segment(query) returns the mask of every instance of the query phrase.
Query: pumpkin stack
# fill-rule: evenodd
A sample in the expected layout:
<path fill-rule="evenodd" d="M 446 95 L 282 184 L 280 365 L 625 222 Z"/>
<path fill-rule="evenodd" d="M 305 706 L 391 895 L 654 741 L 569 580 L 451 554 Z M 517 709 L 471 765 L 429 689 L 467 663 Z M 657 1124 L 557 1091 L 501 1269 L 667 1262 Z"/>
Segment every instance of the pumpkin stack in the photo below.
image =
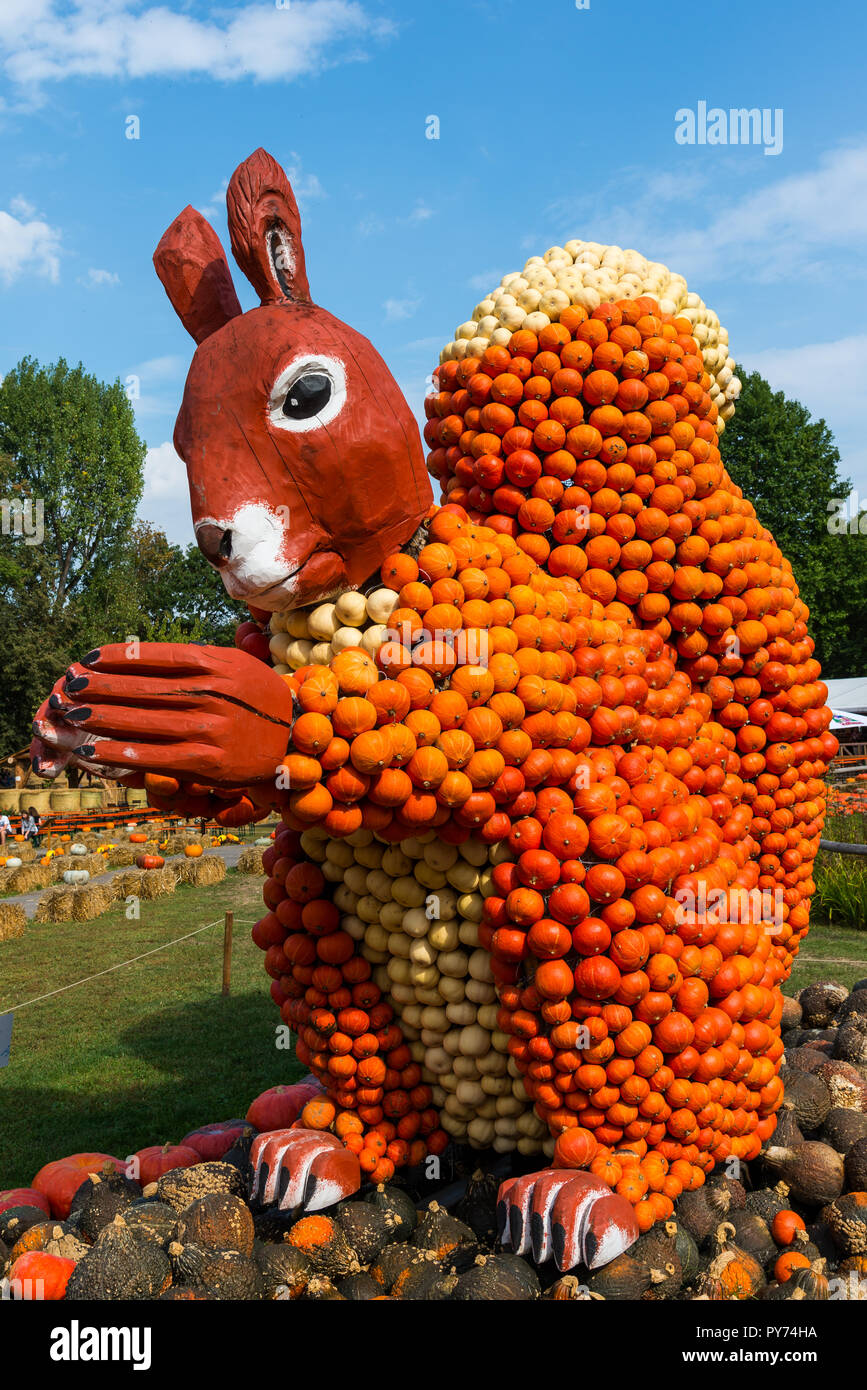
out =
<path fill-rule="evenodd" d="M 306 1120 L 335 1130 L 377 1181 L 456 1137 L 481 1147 L 548 1153 L 559 1166 L 587 1166 L 633 1203 L 642 1229 L 670 1214 L 674 1200 L 727 1157 L 753 1158 L 773 1132 L 781 1095 L 780 989 L 808 926 L 813 868 L 825 809 L 823 775 L 837 747 L 792 568 L 725 470 L 718 449 L 728 337 L 699 335 L 700 315 L 640 293 L 609 302 L 577 293 L 566 303 L 553 299 L 446 349 L 426 406 L 430 469 L 444 493 L 414 544 L 386 559 L 369 592 L 271 620 L 271 654 L 298 701 L 279 836 L 265 854 L 267 915 L 254 929 L 283 1019 L 299 1031 L 298 1056 L 324 1083 L 330 1100 Z"/>

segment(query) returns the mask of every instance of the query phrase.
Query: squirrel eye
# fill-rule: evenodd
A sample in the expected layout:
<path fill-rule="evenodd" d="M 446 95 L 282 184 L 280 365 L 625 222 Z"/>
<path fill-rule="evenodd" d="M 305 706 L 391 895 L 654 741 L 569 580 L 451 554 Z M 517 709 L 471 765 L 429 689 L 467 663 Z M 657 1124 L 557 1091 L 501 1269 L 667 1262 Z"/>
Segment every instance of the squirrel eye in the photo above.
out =
<path fill-rule="evenodd" d="M 282 414 L 292 420 L 306 420 L 319 415 L 328 404 L 332 393 L 332 384 L 329 377 L 320 373 L 306 373 L 290 386 L 282 407 Z"/>
<path fill-rule="evenodd" d="M 347 399 L 346 369 L 342 361 L 333 355 L 309 352 L 297 357 L 283 368 L 274 382 L 268 399 L 268 416 L 272 427 L 289 432 L 303 433 L 326 428 L 342 411 Z"/>

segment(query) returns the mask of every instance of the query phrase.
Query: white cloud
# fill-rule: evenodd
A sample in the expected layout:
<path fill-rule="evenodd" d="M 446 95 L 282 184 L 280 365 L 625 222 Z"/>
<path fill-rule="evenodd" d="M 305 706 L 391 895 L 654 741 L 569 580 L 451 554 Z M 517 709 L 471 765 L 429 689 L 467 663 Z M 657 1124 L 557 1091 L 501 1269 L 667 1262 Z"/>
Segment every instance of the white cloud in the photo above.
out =
<path fill-rule="evenodd" d="M 32 218 L 36 212 L 36 207 L 21 195 L 17 195 L 10 200 L 9 209 L 15 216 L 23 218 Z"/>
<path fill-rule="evenodd" d="M 357 231 L 359 235 L 367 237 L 381 234 L 385 229 L 385 223 L 374 213 L 369 213 L 361 220 L 357 226 Z"/>
<path fill-rule="evenodd" d="M 324 190 L 317 176 L 312 173 L 304 174 L 300 167 L 300 161 L 286 166 L 286 172 L 291 184 L 300 208 L 303 209 L 305 202 L 325 196 Z M 297 161 L 297 155 L 292 158 Z"/>
<path fill-rule="evenodd" d="M 132 403 L 137 417 L 142 419 L 162 416 L 171 419 L 176 414 L 181 402 L 183 382 L 191 360 L 178 354 L 169 354 L 146 360 L 122 372 L 122 379 L 127 388 L 132 390 Z"/>
<path fill-rule="evenodd" d="M 0 278 L 8 285 L 25 273 L 46 278 L 55 284 L 60 278 L 60 231 L 35 215 L 35 210 L 25 199 L 18 197 L 10 203 L 13 213 L 0 211 Z"/>
<path fill-rule="evenodd" d="M 493 269 L 474 275 L 467 281 L 468 286 L 479 294 L 486 294 L 498 286 L 505 272 L 499 269 Z"/>
<path fill-rule="evenodd" d="M 416 312 L 421 303 L 421 299 L 406 299 L 387 299 L 383 306 L 385 310 L 387 321 L 392 322 L 409 318 Z"/>
<path fill-rule="evenodd" d="M 163 502 L 167 499 L 186 504 L 188 500 L 188 489 L 185 465 L 176 453 L 170 440 L 148 449 L 144 467 L 144 489 L 141 509 L 146 510 L 148 503 L 155 501 Z"/>
<path fill-rule="evenodd" d="M 772 348 L 739 356 L 738 360 L 746 369 L 759 371 L 775 390 L 781 390 L 807 407 L 814 418 L 824 418 L 835 437 L 841 456 L 840 473 L 851 478 L 867 501 L 867 449 L 864 445 L 861 400 L 863 396 L 863 363 L 867 347 L 867 334 L 858 334 L 834 341 L 781 349 Z"/>
<path fill-rule="evenodd" d="M 294 0 L 280 7 L 273 3 L 245 3 L 215 10 L 203 19 L 192 15 L 182 0 L 164 4 L 135 5 L 134 0 L 93 0 L 70 7 L 61 0 L 4 0 L 0 12 L 0 54 L 7 80 L 35 95 L 42 85 L 74 76 L 130 79 L 160 76 L 200 75 L 227 82 L 246 78 L 285 82 L 316 72 L 338 61 L 363 58 L 361 43 L 390 36 L 395 26 L 388 21 L 371 17 L 357 0 Z"/>
<path fill-rule="evenodd" d="M 867 351 L 867 334 L 859 334 L 834 341 L 780 349 L 773 348 L 742 355 L 738 360 L 750 370 L 758 370 L 774 387 L 802 401 L 814 415 L 826 417 L 830 425 L 832 416 L 860 412 L 859 397 L 863 396 L 863 365 Z"/>
<path fill-rule="evenodd" d="M 229 179 L 224 177 L 215 193 L 206 202 L 199 205 L 198 210 L 207 220 L 213 220 L 220 216 L 225 217 L 226 213 L 226 195 Z"/>
<path fill-rule="evenodd" d="M 191 518 L 190 503 L 185 465 L 176 454 L 170 440 L 148 449 L 144 469 L 144 490 L 138 513 L 140 519 L 164 531 L 170 542 L 185 546 L 195 541 Z"/>
<path fill-rule="evenodd" d="M 860 247 L 867 236 L 867 144 L 826 152 L 817 168 L 768 183 L 765 187 L 724 208 L 706 228 L 672 240 L 672 257 L 708 274 L 735 267 L 761 282 L 790 278 L 793 273 L 820 273 L 831 251 L 846 247 Z"/>
<path fill-rule="evenodd" d="M 176 354 L 169 354 L 146 360 L 139 364 L 133 369 L 135 373 L 143 383 L 150 381 L 162 382 L 175 379 L 186 370 L 188 364 L 186 359 Z"/>
<path fill-rule="evenodd" d="M 419 352 L 426 353 L 430 353 L 434 351 L 438 353 L 444 342 L 443 335 L 435 335 L 413 340 L 403 345 L 402 351 L 409 353 Z"/>
<path fill-rule="evenodd" d="M 579 227 L 588 229 L 583 235 L 638 249 L 692 280 L 729 279 L 735 273 L 743 280 L 769 283 L 797 275 L 819 277 L 830 274 L 829 260 L 842 250 L 858 256 L 867 234 L 867 141 L 826 151 L 814 168 L 782 178 L 771 174 L 758 190 L 737 198 L 716 192 L 710 219 L 701 210 L 708 205 L 706 175 L 686 167 L 681 180 L 663 172 L 650 176 L 640 169 L 619 171 L 616 180 L 590 197 L 557 200 L 548 209 L 567 240 Z"/>
<path fill-rule="evenodd" d="M 89 268 L 86 277 L 79 277 L 79 282 L 89 289 L 95 289 L 104 286 L 113 286 L 120 283 L 120 278 L 116 273 L 103 269 Z"/>
<path fill-rule="evenodd" d="M 435 210 L 419 199 L 408 215 L 393 218 L 393 225 L 406 227 L 422 224 L 435 215 Z M 368 212 L 357 225 L 358 234 L 365 237 L 379 235 L 386 231 L 387 224 L 376 212 Z"/>

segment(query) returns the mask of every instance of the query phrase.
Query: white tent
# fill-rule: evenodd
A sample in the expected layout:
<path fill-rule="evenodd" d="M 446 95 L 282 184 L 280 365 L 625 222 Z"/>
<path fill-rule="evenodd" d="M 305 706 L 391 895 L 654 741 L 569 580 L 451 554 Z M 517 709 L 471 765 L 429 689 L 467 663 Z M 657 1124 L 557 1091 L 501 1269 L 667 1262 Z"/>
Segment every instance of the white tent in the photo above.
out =
<path fill-rule="evenodd" d="M 849 711 L 832 708 L 832 718 L 829 728 L 833 731 L 849 728 L 867 728 L 867 714 L 860 714 Z"/>
<path fill-rule="evenodd" d="M 867 715 L 867 677 L 827 680 L 828 693 L 827 704 L 834 710 Z"/>

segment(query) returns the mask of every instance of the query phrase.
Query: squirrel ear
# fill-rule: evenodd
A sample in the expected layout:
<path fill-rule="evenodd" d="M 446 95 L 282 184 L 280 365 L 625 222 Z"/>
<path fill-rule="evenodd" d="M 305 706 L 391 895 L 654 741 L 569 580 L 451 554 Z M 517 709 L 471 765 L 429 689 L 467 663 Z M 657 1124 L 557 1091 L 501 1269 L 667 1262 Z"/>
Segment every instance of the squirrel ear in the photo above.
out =
<path fill-rule="evenodd" d="M 238 264 L 265 304 L 287 301 L 310 302 L 298 207 L 289 182 L 283 170 L 265 150 L 260 147 L 235 170 L 227 188 L 227 209 L 232 251 Z"/>
<path fill-rule="evenodd" d="M 200 343 L 241 311 L 224 251 L 214 230 L 205 218 L 191 206 L 187 206 L 170 225 L 157 246 L 153 259 L 156 271 L 178 316 L 196 342 Z"/>

